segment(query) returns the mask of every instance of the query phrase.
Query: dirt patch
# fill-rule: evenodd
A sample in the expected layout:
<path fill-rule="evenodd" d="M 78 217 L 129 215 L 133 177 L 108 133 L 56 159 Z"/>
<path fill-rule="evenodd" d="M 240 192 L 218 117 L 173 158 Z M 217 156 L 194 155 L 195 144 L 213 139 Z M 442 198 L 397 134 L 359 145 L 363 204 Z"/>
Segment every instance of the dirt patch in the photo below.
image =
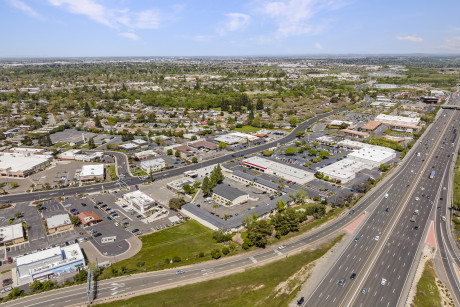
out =
<path fill-rule="evenodd" d="M 311 270 L 315 267 L 315 263 L 313 262 L 301 268 L 298 272 L 291 276 L 286 280 L 277 285 L 273 291 L 274 295 L 274 297 L 277 297 L 284 294 L 288 294 L 292 293 L 293 290 L 300 286 L 309 278 L 311 274 Z"/>

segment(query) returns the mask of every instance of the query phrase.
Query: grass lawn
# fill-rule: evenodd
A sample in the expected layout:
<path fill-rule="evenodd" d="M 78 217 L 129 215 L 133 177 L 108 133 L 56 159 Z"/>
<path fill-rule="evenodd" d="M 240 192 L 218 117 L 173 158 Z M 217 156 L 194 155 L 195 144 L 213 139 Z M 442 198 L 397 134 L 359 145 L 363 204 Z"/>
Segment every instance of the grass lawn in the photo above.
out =
<path fill-rule="evenodd" d="M 234 130 L 236 131 L 248 133 L 256 132 L 262 129 L 263 128 L 259 128 L 251 126 L 246 125 L 241 128 L 235 128 Z"/>
<path fill-rule="evenodd" d="M 106 167 L 107 177 L 112 181 L 118 180 L 118 177 L 116 173 L 115 166 L 116 165 L 107 165 Z"/>
<path fill-rule="evenodd" d="M 454 183 L 454 187 L 453 198 L 454 204 L 458 204 L 459 208 L 460 206 L 460 156 L 458 156 L 455 166 Z"/>
<path fill-rule="evenodd" d="M 431 260 L 426 262 L 424 270 L 420 279 L 417 285 L 417 290 L 416 295 L 414 299 L 413 306 L 416 307 L 430 307 L 441 306 L 441 299 L 438 288 L 436 284 L 435 278 L 436 274 L 435 273 L 433 264 Z"/>
<path fill-rule="evenodd" d="M 309 275 L 306 269 L 311 262 L 321 257 L 343 237 L 341 236 L 312 251 L 310 250 L 266 265 L 258 268 L 250 269 L 246 271 L 217 279 L 136 297 L 126 300 L 122 300 L 103 304 L 99 306 L 151 306 L 153 301 L 155 306 L 287 306 L 300 289 L 301 284 L 307 279 Z"/>
<path fill-rule="evenodd" d="M 223 244 L 217 244 L 212 237 L 212 231 L 195 221 L 191 220 L 177 226 L 162 231 L 147 235 L 141 237 L 142 243 L 142 247 L 139 253 L 129 259 L 116 263 L 113 267 L 123 272 L 123 274 L 158 270 L 212 259 L 209 253 L 216 248 L 222 250 Z M 102 278 L 112 277 L 118 273 L 113 273 L 110 267 L 103 271 Z M 181 258 L 180 262 L 166 265 L 165 260 L 167 258 L 172 260 L 175 255 Z M 204 257 L 199 257 L 200 252 L 204 253 Z M 142 266 L 139 263 L 145 262 Z"/>
<path fill-rule="evenodd" d="M 138 167 L 137 167 L 133 169 L 131 169 L 131 173 L 135 176 L 144 176 L 148 174 L 145 171 Z"/>

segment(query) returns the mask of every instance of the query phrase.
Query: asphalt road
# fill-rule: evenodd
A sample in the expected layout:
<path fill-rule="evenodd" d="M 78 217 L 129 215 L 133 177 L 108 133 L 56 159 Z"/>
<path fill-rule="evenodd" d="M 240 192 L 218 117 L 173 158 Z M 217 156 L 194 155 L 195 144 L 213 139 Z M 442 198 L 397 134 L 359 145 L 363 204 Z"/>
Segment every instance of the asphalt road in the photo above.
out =
<path fill-rule="evenodd" d="M 128 170 L 129 165 L 124 154 L 116 152 L 109 152 L 117 158 L 117 168 L 120 179 L 119 181 L 91 185 L 87 186 L 75 187 L 57 190 L 28 193 L 20 194 L 8 195 L 0 197 L 0 203 L 4 203 L 8 201 L 15 202 L 21 202 L 47 199 L 62 196 L 75 195 L 83 193 L 89 193 L 120 188 L 124 186 L 130 186 L 143 183 L 149 180 L 138 177 L 132 177 Z M 344 110 L 345 108 L 340 109 L 319 115 L 301 123 L 289 134 L 273 143 L 265 143 L 259 146 L 248 148 L 238 152 L 238 155 L 244 156 L 256 153 L 270 148 L 277 145 L 275 143 L 285 144 L 296 139 L 296 132 L 307 130 L 315 121 Z M 218 163 L 224 163 L 233 159 L 235 154 L 229 153 L 229 154 L 202 162 L 198 164 L 193 164 L 178 168 L 168 170 L 154 174 L 154 180 L 163 179 L 180 175 L 187 171 L 194 170 Z"/>
<path fill-rule="evenodd" d="M 423 234 L 430 215 L 437 207 L 450 163 L 454 157 L 453 152 L 455 147 L 450 140 L 459 141 L 453 135 L 454 128 L 460 129 L 457 111 L 441 111 L 441 115 L 411 153 L 407 164 L 399 170 L 397 175 L 387 182 L 392 184 L 390 188 L 384 192 L 389 194 L 388 199 L 382 197 L 365 222 L 357 232 L 356 236 L 357 240 L 352 240 L 315 290 L 304 302 L 303 306 L 320 306 L 324 304 L 334 306 L 397 306 L 408 278 L 418 250 L 425 236 Z M 415 222 L 409 222 L 415 210 L 420 210 Z M 430 180 L 429 175 L 432 170 L 436 171 L 434 178 Z M 381 285 L 383 279 L 387 280 L 385 285 Z M 357 277 L 351 279 L 353 272 Z M 344 284 L 338 285 L 343 278 Z M 455 280 L 451 270 L 451 279 Z M 420 151 L 420 158 L 416 155 Z M 366 287 L 365 293 L 361 292 Z M 384 191 L 380 189 L 382 196 Z"/>

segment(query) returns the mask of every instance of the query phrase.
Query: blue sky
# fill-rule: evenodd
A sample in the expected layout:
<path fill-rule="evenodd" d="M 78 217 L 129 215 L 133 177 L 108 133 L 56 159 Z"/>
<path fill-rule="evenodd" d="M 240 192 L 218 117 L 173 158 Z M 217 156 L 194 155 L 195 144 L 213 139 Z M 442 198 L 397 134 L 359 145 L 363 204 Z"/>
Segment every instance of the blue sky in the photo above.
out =
<path fill-rule="evenodd" d="M 51 0 L 0 0 L 0 57 L 111 56 L 208 56 L 344 54 L 433 53 L 460 54 L 460 0 L 452 0 L 249 0 L 243 1 L 231 0 Z"/>

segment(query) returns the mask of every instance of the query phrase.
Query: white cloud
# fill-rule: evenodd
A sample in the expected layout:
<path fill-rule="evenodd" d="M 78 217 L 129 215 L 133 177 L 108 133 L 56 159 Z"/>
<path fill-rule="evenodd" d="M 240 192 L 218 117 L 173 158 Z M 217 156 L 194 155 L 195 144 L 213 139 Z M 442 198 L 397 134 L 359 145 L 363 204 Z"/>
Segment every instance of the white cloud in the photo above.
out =
<path fill-rule="evenodd" d="M 323 48 L 321 44 L 317 42 L 316 44 L 315 42 L 315 48 L 319 49 L 320 50 L 324 49 Z"/>
<path fill-rule="evenodd" d="M 396 36 L 396 39 L 399 40 L 403 40 L 412 42 L 416 42 L 419 43 L 424 41 L 423 38 L 415 36 Z"/>
<path fill-rule="evenodd" d="M 53 6 L 60 7 L 71 13 L 86 16 L 94 21 L 109 27 L 120 30 L 119 35 L 135 40 L 139 39 L 139 36 L 133 32 L 136 29 L 157 29 L 168 19 L 173 19 L 176 13 L 180 12 L 182 10 L 182 6 L 173 6 L 173 14 L 168 15 L 156 10 L 151 9 L 138 12 L 134 12 L 129 9 L 116 9 L 105 6 L 99 1 L 95 0 L 48 0 Z"/>
<path fill-rule="evenodd" d="M 445 44 L 439 47 L 439 49 L 444 49 L 457 52 L 460 52 L 460 36 L 454 36 L 452 37 L 448 37 L 444 39 L 445 43 Z"/>
<path fill-rule="evenodd" d="M 138 40 L 140 39 L 138 35 L 133 32 L 123 32 L 119 34 L 121 35 L 120 36 L 131 39 L 132 40 Z"/>
<path fill-rule="evenodd" d="M 245 29 L 249 23 L 251 18 L 249 15 L 241 13 L 229 13 L 225 15 L 227 18 L 223 25 L 218 28 L 217 31 L 220 35 L 224 35 L 228 32 L 239 31 Z"/>
<path fill-rule="evenodd" d="M 275 21 L 277 27 L 276 38 L 283 38 L 294 35 L 300 35 L 310 33 L 320 32 L 326 26 L 321 22 L 312 23 L 312 19 L 317 16 L 320 12 L 338 9 L 346 4 L 344 0 L 293 0 L 265 1 L 263 0 L 258 2 L 259 10 L 260 12 Z"/>
<path fill-rule="evenodd" d="M 30 16 L 39 19 L 44 20 L 44 17 L 41 15 L 28 5 L 22 1 L 18 0 L 9 0 L 8 3 L 13 7 L 20 10 Z"/>
<path fill-rule="evenodd" d="M 115 24 L 111 21 L 112 19 L 109 10 L 102 5 L 95 2 L 91 0 L 48 0 L 53 6 L 63 7 L 71 13 L 85 15 L 91 19 L 95 21 L 110 27 L 115 27 Z"/>

